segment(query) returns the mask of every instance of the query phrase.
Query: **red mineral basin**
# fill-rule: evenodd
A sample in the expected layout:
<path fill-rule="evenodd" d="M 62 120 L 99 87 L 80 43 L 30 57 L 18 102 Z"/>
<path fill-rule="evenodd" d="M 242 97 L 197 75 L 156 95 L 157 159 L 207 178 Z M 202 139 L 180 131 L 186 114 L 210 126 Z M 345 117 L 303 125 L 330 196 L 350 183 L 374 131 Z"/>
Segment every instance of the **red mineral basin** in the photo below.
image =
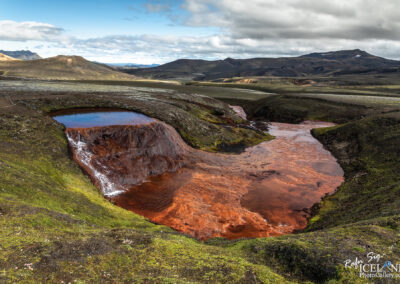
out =
<path fill-rule="evenodd" d="M 90 175 L 93 181 L 109 199 L 119 206 L 144 216 L 153 222 L 164 225 L 202 240 L 217 237 L 233 239 L 245 237 L 263 237 L 283 235 L 306 227 L 308 214 L 305 209 L 320 201 L 322 196 L 333 192 L 343 181 L 343 172 L 333 156 L 309 133 L 312 128 L 332 126 L 334 124 L 323 122 L 306 122 L 299 124 L 272 123 L 269 132 L 277 138 L 250 148 L 238 155 L 210 153 L 190 148 L 172 127 L 155 119 L 153 122 L 140 125 L 110 126 L 86 128 L 67 128 L 66 133 L 73 152 L 75 161 Z"/>

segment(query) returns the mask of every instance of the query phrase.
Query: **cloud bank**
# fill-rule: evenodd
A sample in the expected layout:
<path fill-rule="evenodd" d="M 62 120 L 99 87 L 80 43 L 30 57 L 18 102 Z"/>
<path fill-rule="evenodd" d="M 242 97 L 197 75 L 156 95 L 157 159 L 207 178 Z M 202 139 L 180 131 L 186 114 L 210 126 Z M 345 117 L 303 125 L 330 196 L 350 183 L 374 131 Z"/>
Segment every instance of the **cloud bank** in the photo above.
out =
<path fill-rule="evenodd" d="M 171 2 L 151 0 L 144 4 L 143 9 L 148 13 L 156 13 L 169 16 L 173 25 L 190 27 L 194 32 L 186 36 L 169 35 L 157 36 L 148 34 L 136 35 L 124 35 L 118 34 L 94 38 L 77 38 L 72 35 L 67 35 L 63 29 L 46 23 L 28 22 L 0 21 L 0 40 L 15 41 L 38 41 L 47 44 L 51 43 L 53 48 L 59 52 L 65 51 L 66 54 L 79 54 L 98 61 L 113 62 L 162 63 L 181 58 L 194 58 L 213 59 L 229 57 L 241 58 L 258 57 L 294 56 L 316 51 L 324 51 L 360 48 L 377 55 L 400 60 L 400 2 L 396 0 L 248 0 L 222 0 L 218 1 L 206 0 L 184 0 L 177 9 Z M 200 28 L 213 28 L 216 32 L 210 36 L 196 36 L 196 30 Z"/>
<path fill-rule="evenodd" d="M 203 0 L 186 0 L 182 6 L 191 14 L 186 20 L 187 24 L 194 26 L 215 26 L 223 28 L 235 38 L 265 39 L 332 39 L 365 40 L 374 40 L 378 39 L 395 40 L 400 40 L 400 15 L 399 11 L 400 5 L 397 0 L 274 0 L 223 0 L 219 1 Z"/>

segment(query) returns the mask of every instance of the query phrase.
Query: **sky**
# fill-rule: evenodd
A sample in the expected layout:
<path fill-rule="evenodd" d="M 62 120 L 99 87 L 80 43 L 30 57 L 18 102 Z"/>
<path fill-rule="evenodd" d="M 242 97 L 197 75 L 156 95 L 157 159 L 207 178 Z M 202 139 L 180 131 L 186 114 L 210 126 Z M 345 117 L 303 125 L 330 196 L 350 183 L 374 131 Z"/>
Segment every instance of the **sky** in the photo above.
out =
<path fill-rule="evenodd" d="M 0 50 L 30 50 L 44 57 L 60 55 L 80 55 L 90 60 L 107 63 L 161 64 L 181 58 L 216 60 L 228 57 L 237 58 L 294 56 L 310 53 L 359 48 L 375 55 L 400 60 L 400 0 L 394 0 L 179 0 L 175 1 L 143 0 L 79 0 L 35 0 L 0 0 Z"/>

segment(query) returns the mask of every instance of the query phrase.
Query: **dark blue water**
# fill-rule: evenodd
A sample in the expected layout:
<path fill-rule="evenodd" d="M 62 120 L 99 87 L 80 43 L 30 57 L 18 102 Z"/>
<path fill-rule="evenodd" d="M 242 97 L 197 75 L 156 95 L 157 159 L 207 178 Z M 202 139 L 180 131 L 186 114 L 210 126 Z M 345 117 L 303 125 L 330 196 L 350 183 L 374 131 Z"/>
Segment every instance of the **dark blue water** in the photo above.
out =
<path fill-rule="evenodd" d="M 129 111 L 92 111 L 94 112 L 76 113 L 58 115 L 52 116 L 55 120 L 63 124 L 68 128 L 85 128 L 106 126 L 117 125 L 136 125 L 152 123 L 154 119 L 142 114 Z"/>

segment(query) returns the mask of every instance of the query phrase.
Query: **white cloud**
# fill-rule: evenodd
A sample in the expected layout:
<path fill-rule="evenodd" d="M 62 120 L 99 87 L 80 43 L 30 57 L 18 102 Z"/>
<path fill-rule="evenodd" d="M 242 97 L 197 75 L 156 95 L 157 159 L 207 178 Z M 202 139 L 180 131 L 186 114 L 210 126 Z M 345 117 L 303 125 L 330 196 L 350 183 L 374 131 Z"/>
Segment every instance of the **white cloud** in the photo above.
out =
<path fill-rule="evenodd" d="M 145 3 L 144 5 L 147 11 L 147 12 L 154 13 L 165 12 L 169 11 L 169 6 L 167 4 L 155 3 Z"/>
<path fill-rule="evenodd" d="M 27 41 L 31 40 L 42 41 L 55 41 L 59 40 L 63 33 L 63 29 L 54 26 L 46 23 L 34 22 L 17 22 L 8 20 L 0 21 L 0 40 L 17 41 Z"/>

